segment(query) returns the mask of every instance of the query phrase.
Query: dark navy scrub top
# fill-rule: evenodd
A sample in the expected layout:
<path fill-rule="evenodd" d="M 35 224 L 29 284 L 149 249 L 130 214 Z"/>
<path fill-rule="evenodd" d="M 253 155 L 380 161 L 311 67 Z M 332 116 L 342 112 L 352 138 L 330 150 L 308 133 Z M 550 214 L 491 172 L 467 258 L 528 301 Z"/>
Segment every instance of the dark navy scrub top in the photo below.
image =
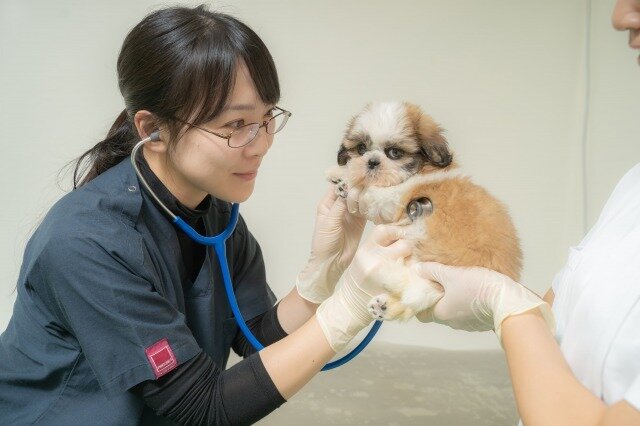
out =
<path fill-rule="evenodd" d="M 140 382 L 157 378 L 146 350 L 163 346 L 166 339 L 177 365 L 189 360 L 202 349 L 209 354 L 220 369 L 224 369 L 237 328 L 225 294 L 217 260 L 211 248 L 194 283 L 190 282 L 182 262 L 176 228 L 161 212 L 140 186 L 130 161 L 126 159 L 83 186 L 67 194 L 54 205 L 27 244 L 17 286 L 17 298 L 9 325 L 0 338 L 0 424 L 90 424 L 129 425 L 153 419 L 153 413 L 129 389 Z M 240 217 L 236 230 L 226 244 L 228 261 L 238 302 L 246 320 L 260 315 L 274 305 L 275 297 L 266 282 L 264 263 L 259 246 Z M 230 204 L 213 199 L 210 211 L 204 218 L 207 235 L 217 234 L 225 228 L 230 216 Z"/>

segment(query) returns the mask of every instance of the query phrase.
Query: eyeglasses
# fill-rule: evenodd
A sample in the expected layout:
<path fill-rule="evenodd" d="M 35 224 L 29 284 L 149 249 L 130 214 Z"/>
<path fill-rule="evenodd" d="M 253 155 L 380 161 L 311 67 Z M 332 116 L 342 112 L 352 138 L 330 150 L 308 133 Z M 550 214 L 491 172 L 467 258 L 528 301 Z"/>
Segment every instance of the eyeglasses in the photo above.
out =
<path fill-rule="evenodd" d="M 261 123 L 250 123 L 237 128 L 227 135 L 218 133 L 188 122 L 178 119 L 178 120 L 188 125 L 219 137 L 227 140 L 228 146 L 232 148 L 239 148 L 247 145 L 255 139 L 261 127 L 265 127 L 266 133 L 272 135 L 280 131 L 284 127 L 292 113 L 276 106 L 274 108 L 277 112 L 277 114 Z"/>

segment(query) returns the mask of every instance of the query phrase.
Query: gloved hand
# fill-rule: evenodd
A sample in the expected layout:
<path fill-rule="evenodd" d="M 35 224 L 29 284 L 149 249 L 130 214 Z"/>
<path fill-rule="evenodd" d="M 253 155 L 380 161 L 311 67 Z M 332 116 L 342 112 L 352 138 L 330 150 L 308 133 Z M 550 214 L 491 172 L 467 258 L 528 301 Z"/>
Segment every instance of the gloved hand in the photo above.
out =
<path fill-rule="evenodd" d="M 337 352 L 341 351 L 356 334 L 373 321 L 372 315 L 368 312 L 368 304 L 372 297 L 384 292 L 383 283 L 379 281 L 379 269 L 391 263 L 401 262 L 412 253 L 414 244 L 400 238 L 405 234 L 402 227 L 387 225 L 380 225 L 375 227 L 371 235 L 357 251 L 353 261 L 344 274 L 333 295 L 324 301 L 317 309 L 316 317 L 333 350 Z"/>
<path fill-rule="evenodd" d="M 318 206 L 315 226 L 310 257 L 305 267 L 296 278 L 296 285 L 298 293 L 305 299 L 315 303 L 320 303 L 332 294 L 338 280 L 352 260 L 356 253 L 367 219 L 348 213 L 345 200 L 336 195 L 334 187 L 331 186 Z"/>
<path fill-rule="evenodd" d="M 501 324 L 508 316 L 520 314 L 535 308 L 539 309 L 542 316 L 553 334 L 555 330 L 555 321 L 550 306 L 539 297 L 525 287 L 506 276 L 490 269 L 475 267 L 454 267 L 432 262 L 414 264 L 415 272 L 423 278 L 441 284 L 444 290 L 444 295 L 433 307 L 417 314 L 416 317 L 423 322 L 435 322 L 447 325 L 455 329 L 460 329 L 468 331 L 485 331 L 494 329 L 501 343 Z"/>

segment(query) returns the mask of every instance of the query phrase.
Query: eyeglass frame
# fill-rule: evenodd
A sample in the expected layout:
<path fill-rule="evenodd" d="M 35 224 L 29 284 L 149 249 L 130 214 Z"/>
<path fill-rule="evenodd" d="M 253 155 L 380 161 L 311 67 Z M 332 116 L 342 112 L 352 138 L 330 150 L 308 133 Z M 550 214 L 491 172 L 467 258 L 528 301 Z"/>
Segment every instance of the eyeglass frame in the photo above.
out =
<path fill-rule="evenodd" d="M 286 117 L 287 122 L 292 115 L 291 111 L 285 110 L 275 105 L 274 108 L 280 111 L 279 113 L 273 116 L 268 120 L 266 120 L 261 123 L 254 122 L 246 124 L 237 128 L 227 135 L 225 135 L 215 132 L 194 124 L 187 121 L 176 118 L 176 120 L 181 122 L 190 126 L 214 135 L 227 140 L 227 145 L 231 148 L 241 148 L 246 146 L 252 142 L 257 136 L 261 128 L 264 127 L 267 134 L 273 135 L 279 132 L 284 127 L 283 125 L 280 129 L 273 133 L 269 133 L 267 130 L 268 123 L 278 117 L 284 114 L 287 118 Z M 236 146 L 230 146 L 230 138 L 232 137 L 233 133 L 243 128 L 255 125 L 259 125 L 255 134 L 251 139 L 242 145 Z"/>

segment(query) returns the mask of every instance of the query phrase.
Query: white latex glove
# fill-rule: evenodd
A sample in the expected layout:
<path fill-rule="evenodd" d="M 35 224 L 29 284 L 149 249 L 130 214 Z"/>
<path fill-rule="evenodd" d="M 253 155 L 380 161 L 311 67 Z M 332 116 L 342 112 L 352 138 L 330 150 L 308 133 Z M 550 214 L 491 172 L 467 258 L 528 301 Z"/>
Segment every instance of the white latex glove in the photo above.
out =
<path fill-rule="evenodd" d="M 344 274 L 334 293 L 319 306 L 316 313 L 316 317 L 331 347 L 337 352 L 341 351 L 348 343 L 360 331 L 373 321 L 372 317 L 368 310 L 368 305 L 372 297 L 384 292 L 383 284 L 380 280 L 378 272 L 380 268 L 392 263 L 401 262 L 412 253 L 413 244 L 400 238 L 405 234 L 402 227 L 387 225 L 380 225 L 375 227 L 371 235 L 358 250 L 353 261 Z"/>
<path fill-rule="evenodd" d="M 494 330 L 501 342 L 501 323 L 509 316 L 519 314 L 535 308 L 539 309 L 552 333 L 555 333 L 555 321 L 550 306 L 539 297 L 525 287 L 506 276 L 490 269 L 475 267 L 454 267 L 432 262 L 414 264 L 415 272 L 423 278 L 441 284 L 444 290 L 444 296 L 430 309 L 420 312 L 415 316 L 422 322 L 435 322 L 447 325 L 455 329 L 460 329 L 468 331 L 481 331 Z"/>
<path fill-rule="evenodd" d="M 337 196 L 333 184 L 327 192 L 318 207 L 310 257 L 306 265 L 296 278 L 296 288 L 301 297 L 314 303 L 320 303 L 332 294 L 336 284 L 340 277 L 351 262 L 357 250 L 366 222 L 365 218 L 353 215 L 348 212 L 345 200 Z"/>

